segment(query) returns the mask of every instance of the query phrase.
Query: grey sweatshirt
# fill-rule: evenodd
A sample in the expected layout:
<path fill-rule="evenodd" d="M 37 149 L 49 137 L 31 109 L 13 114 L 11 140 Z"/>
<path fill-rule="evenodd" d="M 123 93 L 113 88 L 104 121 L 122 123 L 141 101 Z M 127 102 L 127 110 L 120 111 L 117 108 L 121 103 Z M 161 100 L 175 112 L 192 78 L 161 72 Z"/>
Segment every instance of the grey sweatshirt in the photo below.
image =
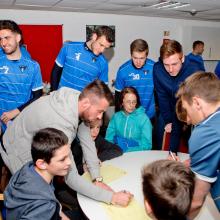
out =
<path fill-rule="evenodd" d="M 96 151 L 95 144 L 91 137 L 89 128 L 82 123 L 78 128 L 79 119 L 78 106 L 78 100 L 80 92 L 69 88 L 64 87 L 46 96 L 42 97 L 25 108 L 8 127 L 3 137 L 3 142 L 6 152 L 1 147 L 1 154 L 4 161 L 12 173 L 14 173 L 19 169 L 27 162 L 31 160 L 31 144 L 33 135 L 40 129 L 48 127 L 56 128 L 63 131 L 69 137 L 69 143 L 71 143 L 77 134 L 81 142 L 85 161 L 87 162 L 92 179 L 100 176 L 99 169 L 99 162 Z M 80 193 L 96 200 L 108 203 L 111 201 L 112 193 L 94 185 L 84 180 L 78 173 L 72 156 L 72 165 L 69 173 L 66 177 L 66 182 L 71 188 Z"/>

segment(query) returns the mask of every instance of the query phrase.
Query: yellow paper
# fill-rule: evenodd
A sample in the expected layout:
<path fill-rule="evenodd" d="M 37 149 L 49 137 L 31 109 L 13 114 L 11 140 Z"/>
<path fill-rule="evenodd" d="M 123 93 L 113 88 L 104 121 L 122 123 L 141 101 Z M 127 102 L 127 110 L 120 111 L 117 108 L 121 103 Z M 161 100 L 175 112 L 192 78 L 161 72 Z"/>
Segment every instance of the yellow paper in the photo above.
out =
<path fill-rule="evenodd" d="M 113 206 L 114 205 L 101 204 L 104 208 L 107 213 L 108 217 L 109 215 L 109 220 L 147 220 L 151 220 L 151 218 L 147 215 L 145 210 L 143 206 L 142 206 L 134 199 L 132 199 L 132 200 L 127 207 Z"/>
<path fill-rule="evenodd" d="M 109 183 L 120 178 L 121 177 L 127 174 L 127 172 L 117 167 L 115 167 L 111 165 L 102 165 L 100 171 L 101 175 L 103 178 L 104 182 L 108 184 Z M 83 174 L 83 177 L 86 179 L 91 181 L 91 178 L 89 173 L 87 172 Z"/>

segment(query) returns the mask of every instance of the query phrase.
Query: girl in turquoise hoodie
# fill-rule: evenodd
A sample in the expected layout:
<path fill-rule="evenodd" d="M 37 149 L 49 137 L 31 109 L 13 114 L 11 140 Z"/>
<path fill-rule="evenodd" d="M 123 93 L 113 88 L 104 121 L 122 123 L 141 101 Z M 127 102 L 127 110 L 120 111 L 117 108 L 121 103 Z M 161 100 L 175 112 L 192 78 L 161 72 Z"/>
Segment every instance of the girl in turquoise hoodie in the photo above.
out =
<path fill-rule="evenodd" d="M 125 87 L 121 92 L 120 102 L 121 104 L 121 110 L 113 115 L 109 123 L 107 130 L 105 139 L 120 146 L 124 152 L 137 151 L 146 150 L 150 150 L 152 147 L 152 126 L 150 121 L 145 112 L 144 108 L 140 105 L 140 101 L 139 96 L 135 88 L 131 87 Z"/>

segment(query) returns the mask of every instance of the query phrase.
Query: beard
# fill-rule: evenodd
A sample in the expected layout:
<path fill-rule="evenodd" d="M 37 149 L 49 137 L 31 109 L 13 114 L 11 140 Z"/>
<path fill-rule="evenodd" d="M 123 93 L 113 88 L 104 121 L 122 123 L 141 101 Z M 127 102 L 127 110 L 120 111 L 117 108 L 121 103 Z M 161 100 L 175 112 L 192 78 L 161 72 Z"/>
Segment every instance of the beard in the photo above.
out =
<path fill-rule="evenodd" d="M 10 55 L 14 54 L 17 50 L 18 46 L 13 46 L 15 47 L 10 46 L 8 49 L 3 47 L 2 50 L 3 48 L 3 50 L 6 55 Z"/>
<path fill-rule="evenodd" d="M 88 118 L 86 114 L 82 114 L 81 116 L 80 114 L 80 119 L 88 126 L 91 124 L 95 123 L 97 120 L 98 119 L 89 119 L 89 116 Z"/>
<path fill-rule="evenodd" d="M 96 121 L 97 120 L 92 120 L 80 117 L 80 118 L 87 126 Z"/>
<path fill-rule="evenodd" d="M 91 45 L 91 49 L 93 53 L 97 56 L 101 55 L 100 54 L 100 53 L 101 52 L 97 51 L 94 41 Z"/>
<path fill-rule="evenodd" d="M 87 116 L 87 114 L 85 112 L 80 115 L 80 119 L 86 124 L 90 124 L 90 122 L 91 122 Z"/>

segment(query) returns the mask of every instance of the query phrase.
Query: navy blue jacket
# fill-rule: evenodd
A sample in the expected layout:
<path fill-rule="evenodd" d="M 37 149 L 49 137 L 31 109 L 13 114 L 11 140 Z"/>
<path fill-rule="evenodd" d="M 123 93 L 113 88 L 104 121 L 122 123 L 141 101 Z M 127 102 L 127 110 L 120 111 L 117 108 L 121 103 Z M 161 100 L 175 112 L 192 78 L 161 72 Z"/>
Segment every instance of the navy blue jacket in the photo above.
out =
<path fill-rule="evenodd" d="M 199 67 L 201 71 L 205 71 L 204 61 L 201 55 L 194 55 L 193 53 L 189 53 L 187 56 L 190 61 L 195 62 L 199 62 L 197 63 L 201 66 Z"/>
<path fill-rule="evenodd" d="M 220 80 L 220 62 L 219 60 L 216 66 L 214 73 L 215 71 L 215 73 L 218 77 Z"/>
<path fill-rule="evenodd" d="M 175 96 L 181 82 L 182 82 L 189 76 L 193 73 L 200 70 L 200 64 L 195 61 L 194 62 L 190 61 L 186 56 L 185 60 L 180 71 L 177 76 L 172 76 L 168 73 L 164 67 L 163 63 L 160 59 L 157 63 L 154 64 L 153 75 L 154 81 L 154 85 L 158 98 L 159 110 L 162 117 L 165 123 L 165 124 L 172 123 L 172 129 L 170 143 L 170 150 L 177 153 L 179 147 L 181 132 L 181 128 L 182 128 L 181 124 L 178 120 L 175 112 L 176 98 Z"/>

